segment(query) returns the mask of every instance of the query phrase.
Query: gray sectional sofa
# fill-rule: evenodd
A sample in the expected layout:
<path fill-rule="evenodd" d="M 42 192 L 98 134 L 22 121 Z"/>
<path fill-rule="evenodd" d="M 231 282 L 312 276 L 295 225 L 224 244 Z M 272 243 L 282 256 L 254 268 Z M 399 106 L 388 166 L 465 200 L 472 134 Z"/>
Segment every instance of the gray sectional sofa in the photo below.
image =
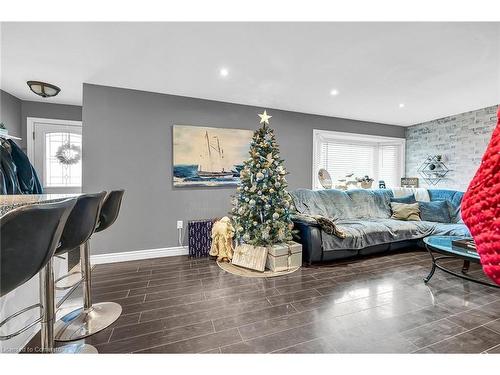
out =
<path fill-rule="evenodd" d="M 450 222 L 414 221 L 403 221 L 391 219 L 392 212 L 390 203 L 393 193 L 390 189 L 370 190 L 363 189 L 344 191 L 332 189 L 315 191 L 306 189 L 299 189 L 291 193 L 298 215 L 293 217 L 295 228 L 298 234 L 297 240 L 303 244 L 303 261 L 308 264 L 318 262 L 334 260 L 361 255 L 393 250 L 411 246 L 422 246 L 422 238 L 431 235 L 441 235 L 470 236 L 469 230 L 460 218 L 460 205 L 463 196 L 462 192 L 452 190 L 428 189 L 430 201 L 446 201 L 449 212 Z M 312 216 L 322 216 L 334 220 L 338 229 L 345 233 L 345 238 L 328 234 Z"/>

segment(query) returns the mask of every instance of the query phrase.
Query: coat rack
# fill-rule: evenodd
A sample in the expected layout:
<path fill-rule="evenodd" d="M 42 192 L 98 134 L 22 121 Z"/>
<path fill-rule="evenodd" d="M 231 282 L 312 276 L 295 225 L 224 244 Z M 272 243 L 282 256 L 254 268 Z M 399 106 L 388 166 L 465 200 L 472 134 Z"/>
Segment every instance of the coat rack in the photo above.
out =
<path fill-rule="evenodd" d="M 22 140 L 22 138 L 14 136 L 2 134 L 0 134 L 0 138 L 6 139 L 21 140 Z"/>

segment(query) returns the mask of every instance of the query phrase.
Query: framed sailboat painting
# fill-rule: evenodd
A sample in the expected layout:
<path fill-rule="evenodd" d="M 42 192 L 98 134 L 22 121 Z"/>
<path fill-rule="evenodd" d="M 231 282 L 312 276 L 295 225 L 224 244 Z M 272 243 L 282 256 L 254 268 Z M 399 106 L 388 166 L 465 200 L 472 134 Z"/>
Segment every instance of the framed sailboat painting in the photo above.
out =
<path fill-rule="evenodd" d="M 193 187 L 234 186 L 239 183 L 239 176 L 244 162 L 249 156 L 248 154 L 253 131 L 249 130 L 181 125 L 173 125 L 173 187 Z"/>

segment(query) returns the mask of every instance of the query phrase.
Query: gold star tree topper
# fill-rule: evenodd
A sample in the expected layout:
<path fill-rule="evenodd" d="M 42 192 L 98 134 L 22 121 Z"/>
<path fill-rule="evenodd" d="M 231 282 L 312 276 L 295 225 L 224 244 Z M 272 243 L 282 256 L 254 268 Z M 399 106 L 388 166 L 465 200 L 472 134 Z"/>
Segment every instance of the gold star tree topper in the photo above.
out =
<path fill-rule="evenodd" d="M 269 119 L 273 116 L 268 115 L 266 109 L 263 114 L 258 114 L 261 120 L 260 119 L 260 124 L 264 123 L 265 124 L 269 125 Z"/>

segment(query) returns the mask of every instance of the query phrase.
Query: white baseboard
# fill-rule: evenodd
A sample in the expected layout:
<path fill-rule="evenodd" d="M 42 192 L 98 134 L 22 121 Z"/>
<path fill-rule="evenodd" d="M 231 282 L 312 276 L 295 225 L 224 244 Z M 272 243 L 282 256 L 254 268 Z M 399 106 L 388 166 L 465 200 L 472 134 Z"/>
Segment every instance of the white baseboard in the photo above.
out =
<path fill-rule="evenodd" d="M 188 248 L 185 246 L 177 246 L 179 247 L 162 248 L 133 251 L 114 253 L 91 255 L 90 259 L 92 265 L 100 264 L 113 263 L 127 261 L 149 259 L 153 258 L 175 256 L 184 255 L 188 255 Z"/>

